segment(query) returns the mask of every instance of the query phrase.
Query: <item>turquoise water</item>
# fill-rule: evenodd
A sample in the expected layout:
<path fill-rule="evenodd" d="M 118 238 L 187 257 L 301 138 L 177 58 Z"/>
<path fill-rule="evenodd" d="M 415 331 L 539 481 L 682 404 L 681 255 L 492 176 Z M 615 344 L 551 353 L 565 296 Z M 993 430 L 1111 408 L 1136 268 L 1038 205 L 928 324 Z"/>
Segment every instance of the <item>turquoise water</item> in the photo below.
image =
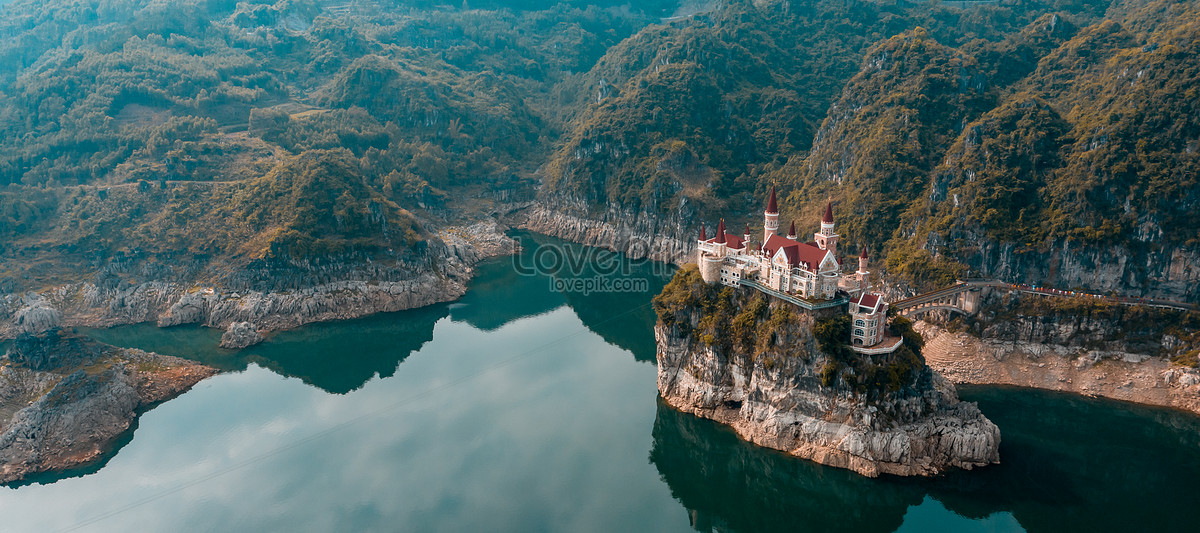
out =
<path fill-rule="evenodd" d="M 625 278 L 649 279 L 646 293 L 555 293 L 548 275 L 518 276 L 509 258 L 483 264 L 469 293 L 457 303 L 287 331 L 241 353 L 215 349 L 219 332 L 200 328 L 135 326 L 92 332 L 103 341 L 195 358 L 229 371 L 142 415 L 135 431 L 102 466 L 40 479 L 39 483 L 0 489 L 0 531 L 883 531 L 1192 531 L 1200 515 L 1194 480 L 1200 479 L 1200 419 L 1179 413 L 1028 390 L 977 387 L 963 392 L 1003 429 L 1002 465 L 928 480 L 868 479 L 746 444 L 725 427 L 668 409 L 657 400 L 650 300 L 667 278 L 659 265 L 621 260 Z M 523 234 L 526 259 L 540 246 L 589 249 Z"/>

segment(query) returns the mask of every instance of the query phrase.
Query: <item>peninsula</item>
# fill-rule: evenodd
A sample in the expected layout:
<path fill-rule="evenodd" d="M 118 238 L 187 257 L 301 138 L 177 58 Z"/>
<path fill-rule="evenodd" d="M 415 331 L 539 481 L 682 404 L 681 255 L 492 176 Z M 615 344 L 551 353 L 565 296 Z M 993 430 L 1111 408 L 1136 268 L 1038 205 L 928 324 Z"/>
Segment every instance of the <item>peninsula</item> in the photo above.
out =
<path fill-rule="evenodd" d="M 696 265 L 684 266 L 653 303 L 659 318 L 654 330 L 658 346 L 658 389 L 670 406 L 727 424 L 749 441 L 832 466 L 847 468 L 864 475 L 934 475 L 952 468 L 972 468 L 999 462 L 1000 431 L 971 403 L 959 401 L 953 385 L 929 368 L 921 355 L 922 340 L 905 317 L 890 316 L 884 297 L 870 291 L 867 253 L 860 253 L 858 271 L 843 275 L 837 257 L 832 206 L 827 206 L 821 228 L 812 242 L 797 242 L 794 222 L 788 236 L 778 236 L 776 200 L 773 190 L 766 209 L 762 244 L 751 243 L 749 227 L 743 236 L 727 234 L 723 220 L 711 239 L 701 228 Z"/>

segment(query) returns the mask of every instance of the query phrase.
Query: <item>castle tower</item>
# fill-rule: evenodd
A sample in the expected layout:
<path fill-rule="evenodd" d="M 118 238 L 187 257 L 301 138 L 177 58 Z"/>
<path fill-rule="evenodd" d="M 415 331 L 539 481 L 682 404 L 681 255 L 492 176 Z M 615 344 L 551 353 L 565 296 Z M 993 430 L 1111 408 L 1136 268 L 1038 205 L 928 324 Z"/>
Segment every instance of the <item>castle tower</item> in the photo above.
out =
<path fill-rule="evenodd" d="M 751 237 L 751 232 L 749 223 L 747 222 L 744 232 L 743 238 L 744 240 L 743 242 L 747 252 L 749 252 L 749 244 Z"/>
<path fill-rule="evenodd" d="M 705 226 L 701 223 L 699 238 L 699 244 L 697 248 L 697 263 L 702 279 L 706 282 L 711 284 L 719 282 L 720 272 L 720 268 L 723 258 L 711 252 L 716 245 L 706 244 L 708 239 L 706 233 Z"/>
<path fill-rule="evenodd" d="M 834 222 L 831 203 L 827 203 L 824 215 L 822 219 L 820 232 L 814 234 L 814 240 L 821 249 L 829 250 L 837 258 L 837 244 L 839 236 L 834 231 Z"/>
<path fill-rule="evenodd" d="M 787 237 L 789 239 L 795 240 L 797 236 L 796 237 L 795 223 L 796 222 L 792 221 L 790 227 Z"/>
<path fill-rule="evenodd" d="M 859 288 L 862 293 L 866 293 L 869 289 L 868 253 L 867 248 L 863 245 L 859 258 L 859 263 L 858 270 L 856 273 L 856 277 L 859 284 Z"/>
<path fill-rule="evenodd" d="M 764 245 L 768 241 L 770 236 L 777 234 L 779 228 L 778 221 L 779 215 L 777 206 L 775 185 L 773 185 L 764 215 L 764 236 L 763 241 Z"/>

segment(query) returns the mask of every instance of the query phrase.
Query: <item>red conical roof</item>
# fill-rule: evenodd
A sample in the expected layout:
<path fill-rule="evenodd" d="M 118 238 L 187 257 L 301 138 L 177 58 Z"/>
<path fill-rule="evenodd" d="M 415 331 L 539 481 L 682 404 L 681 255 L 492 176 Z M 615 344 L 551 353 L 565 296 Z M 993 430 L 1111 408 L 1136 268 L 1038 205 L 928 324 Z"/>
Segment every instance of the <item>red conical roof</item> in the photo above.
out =
<path fill-rule="evenodd" d="M 860 259 L 868 259 L 868 254 L 867 247 L 863 245 L 860 255 Z"/>
<path fill-rule="evenodd" d="M 725 231 L 725 224 L 723 219 L 720 220 L 717 231 L 716 243 L 721 244 L 726 244 Z"/>
<path fill-rule="evenodd" d="M 794 237 L 796 234 L 794 219 L 791 223 L 788 235 L 790 237 Z"/>
<path fill-rule="evenodd" d="M 748 222 L 746 225 L 744 234 L 747 235 L 751 234 L 750 233 L 750 226 Z"/>
<path fill-rule="evenodd" d="M 824 223 L 830 224 L 834 222 L 831 205 L 831 202 L 829 202 L 826 207 L 824 215 L 822 221 Z"/>
<path fill-rule="evenodd" d="M 766 210 L 767 213 L 777 214 L 778 212 L 776 196 L 776 190 L 773 184 L 771 191 Z"/>
<path fill-rule="evenodd" d="M 699 240 L 702 241 L 706 241 L 707 239 L 705 228 L 705 227 L 702 221 L 700 225 L 700 229 Z"/>

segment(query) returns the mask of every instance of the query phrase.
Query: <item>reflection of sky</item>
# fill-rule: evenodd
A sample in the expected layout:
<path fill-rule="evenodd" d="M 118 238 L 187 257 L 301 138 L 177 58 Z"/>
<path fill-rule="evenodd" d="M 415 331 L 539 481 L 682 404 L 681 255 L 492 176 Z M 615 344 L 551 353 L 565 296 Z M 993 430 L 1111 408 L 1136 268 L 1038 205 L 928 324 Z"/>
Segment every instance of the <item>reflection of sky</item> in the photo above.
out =
<path fill-rule="evenodd" d="M 519 530 L 687 530 L 687 517 L 646 459 L 655 411 L 655 371 L 586 331 L 570 310 L 561 309 L 534 319 L 517 321 L 489 333 L 445 319 L 437 323 L 433 341 L 407 359 L 394 378 L 378 379 L 347 395 L 333 395 L 251 365 L 245 372 L 218 376 L 143 416 L 134 439 L 98 473 L 48 484 L 0 490 L 0 511 L 6 531 L 54 531 L 166 492 L 170 494 L 85 527 L 87 531 L 170 530 Z M 336 430 L 220 476 L 228 468 L 331 428 Z M 568 335 L 568 339 L 526 356 L 522 353 Z"/>

